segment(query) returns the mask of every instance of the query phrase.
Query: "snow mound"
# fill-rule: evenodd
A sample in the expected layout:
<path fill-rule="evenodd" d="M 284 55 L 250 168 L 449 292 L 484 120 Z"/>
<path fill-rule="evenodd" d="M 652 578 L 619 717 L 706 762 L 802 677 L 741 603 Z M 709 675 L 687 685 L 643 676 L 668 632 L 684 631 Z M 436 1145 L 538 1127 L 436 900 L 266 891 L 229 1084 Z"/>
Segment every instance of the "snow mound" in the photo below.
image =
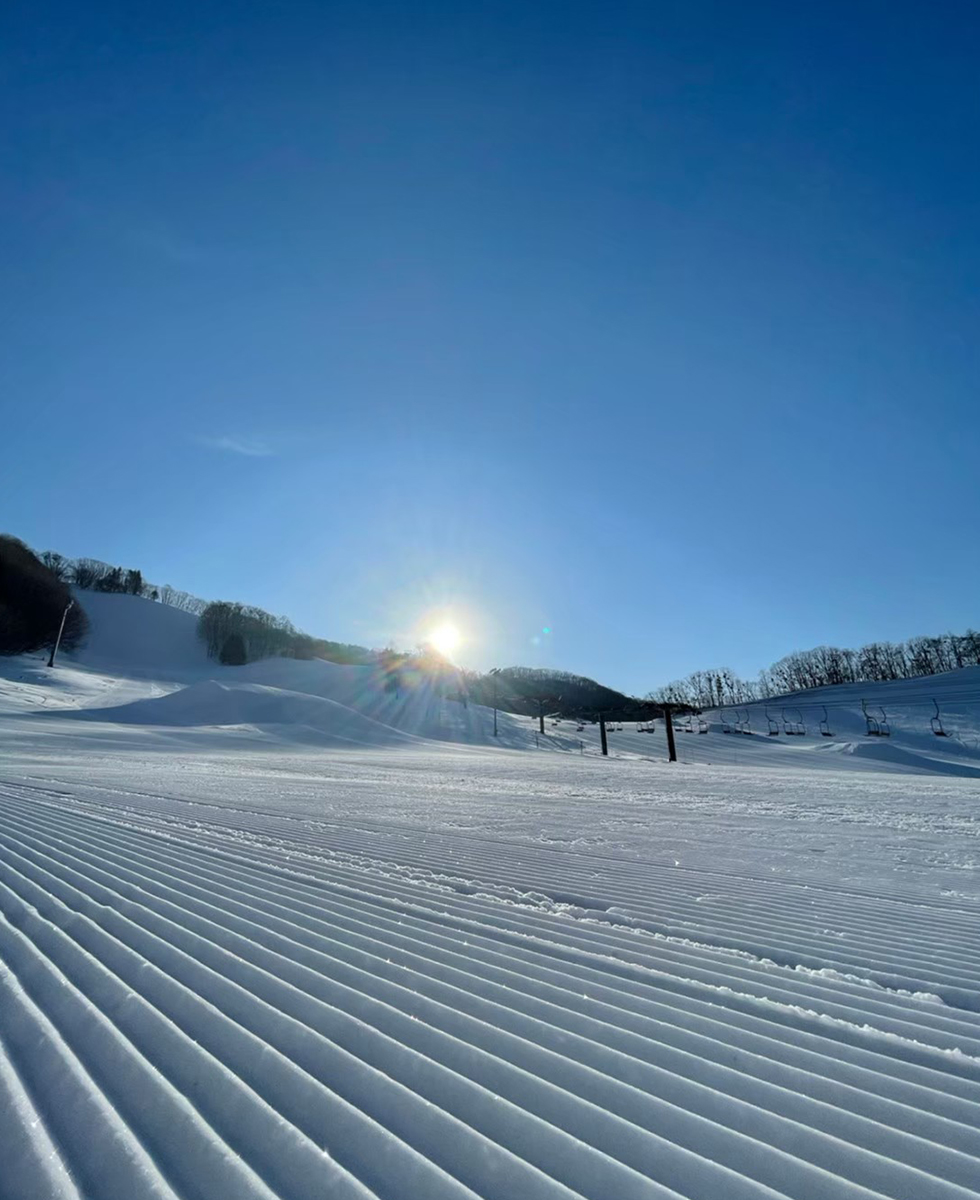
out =
<path fill-rule="evenodd" d="M 918 771 L 926 771 L 955 776 L 980 778 L 980 769 L 965 763 L 937 759 L 891 743 L 877 740 L 872 742 L 840 742 L 820 746 L 821 750 L 839 753 Z"/>
<path fill-rule="evenodd" d="M 112 708 L 83 711 L 74 715 L 104 722 L 131 725 L 290 727 L 303 730 L 313 730 L 329 739 L 363 745 L 403 744 L 414 740 L 411 736 L 335 701 L 298 692 L 248 683 L 225 684 L 214 680 L 207 680 L 166 695 L 137 701 Z"/>

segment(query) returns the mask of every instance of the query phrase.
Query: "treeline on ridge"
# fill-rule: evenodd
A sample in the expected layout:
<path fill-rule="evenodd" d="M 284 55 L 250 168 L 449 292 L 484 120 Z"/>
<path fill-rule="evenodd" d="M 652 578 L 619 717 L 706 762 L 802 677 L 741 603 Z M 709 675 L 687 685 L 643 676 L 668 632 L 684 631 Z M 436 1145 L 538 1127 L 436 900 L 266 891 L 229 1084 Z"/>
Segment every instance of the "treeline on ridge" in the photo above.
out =
<path fill-rule="evenodd" d="M 287 618 L 271 614 L 259 608 L 234 602 L 217 601 L 207 604 L 198 618 L 197 635 L 205 643 L 209 656 L 226 665 L 240 665 L 273 656 L 307 659 L 320 658 L 335 662 L 361 665 L 377 662 L 377 655 L 364 647 L 315 638 L 298 630 Z"/>
<path fill-rule="evenodd" d="M 59 580 L 83 590 L 141 596 L 189 612 L 200 614 L 207 605 L 207 601 L 167 585 L 155 585 L 146 581 L 139 569 L 126 568 L 90 558 L 71 558 L 52 551 L 43 551 L 37 557 Z"/>
<path fill-rule="evenodd" d="M 466 694 L 475 703 L 490 706 L 494 705 L 503 710 L 525 715 L 538 715 L 539 703 L 549 711 L 559 711 L 566 714 L 625 713 L 637 708 L 638 701 L 586 677 L 555 669 L 512 666 L 501 670 L 494 675 L 463 672 Z"/>
<path fill-rule="evenodd" d="M 968 666 L 980 666 L 980 633 L 969 628 L 964 634 L 948 633 L 933 637 L 914 637 L 900 643 L 873 642 L 856 650 L 827 646 L 791 653 L 761 672 L 757 680 L 743 680 L 728 669 L 695 671 L 685 678 L 666 685 L 649 694 L 654 701 L 705 708 L 745 703 L 826 686 L 865 682 L 881 682 L 930 676 Z"/>

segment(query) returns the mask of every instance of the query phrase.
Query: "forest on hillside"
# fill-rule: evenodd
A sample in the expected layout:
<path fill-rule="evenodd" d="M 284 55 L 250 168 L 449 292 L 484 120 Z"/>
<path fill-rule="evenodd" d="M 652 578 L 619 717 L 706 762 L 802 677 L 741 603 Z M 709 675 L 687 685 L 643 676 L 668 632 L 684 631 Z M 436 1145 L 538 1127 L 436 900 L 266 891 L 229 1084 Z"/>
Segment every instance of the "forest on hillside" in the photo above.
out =
<path fill-rule="evenodd" d="M 594 715 L 600 712 L 624 713 L 636 708 L 638 701 L 586 677 L 555 669 L 512 666 L 492 674 L 464 673 L 466 690 L 470 699 L 477 703 L 492 707 L 495 698 L 499 708 L 526 715 L 538 715 L 539 711 Z"/>
<path fill-rule="evenodd" d="M 757 680 L 744 680 L 728 669 L 701 670 L 650 692 L 650 698 L 659 702 L 709 708 L 755 701 L 826 686 L 863 682 L 881 682 L 930 676 L 964 667 L 980 665 L 980 633 L 970 628 L 962 634 L 947 633 L 942 635 L 913 637 L 904 642 L 872 642 L 856 650 L 827 646 L 791 653 L 760 673 Z"/>
<path fill-rule="evenodd" d="M 60 628 L 63 647 L 73 649 L 82 643 L 88 630 L 88 622 L 82 606 L 74 601 L 68 584 L 51 570 L 24 542 L 10 535 L 0 535 L 0 655 L 15 655 L 53 646 Z"/>

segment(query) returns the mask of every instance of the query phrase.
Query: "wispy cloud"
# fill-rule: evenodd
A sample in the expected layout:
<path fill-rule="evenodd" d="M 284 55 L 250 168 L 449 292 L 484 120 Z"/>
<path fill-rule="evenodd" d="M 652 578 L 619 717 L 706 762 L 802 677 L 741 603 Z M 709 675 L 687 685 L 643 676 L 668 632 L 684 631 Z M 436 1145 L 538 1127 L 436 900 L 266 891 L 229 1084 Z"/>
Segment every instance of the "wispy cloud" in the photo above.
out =
<path fill-rule="evenodd" d="M 206 261 L 209 255 L 206 249 L 163 222 L 154 221 L 139 225 L 134 225 L 123 230 L 122 237 L 125 242 L 141 251 L 164 259 L 178 265 L 195 265 Z"/>
<path fill-rule="evenodd" d="M 271 457 L 275 452 L 266 442 L 258 438 L 235 435 L 224 435 L 215 437 L 201 436 L 195 439 L 197 443 L 208 448 L 220 451 L 248 457 Z"/>
<path fill-rule="evenodd" d="M 135 213 L 124 210 L 105 209 L 103 205 L 76 199 L 65 201 L 65 211 L 72 220 L 90 233 L 111 240 L 140 254 L 181 266 L 204 265 L 214 259 L 215 249 L 193 238 L 171 221 L 151 213 Z"/>

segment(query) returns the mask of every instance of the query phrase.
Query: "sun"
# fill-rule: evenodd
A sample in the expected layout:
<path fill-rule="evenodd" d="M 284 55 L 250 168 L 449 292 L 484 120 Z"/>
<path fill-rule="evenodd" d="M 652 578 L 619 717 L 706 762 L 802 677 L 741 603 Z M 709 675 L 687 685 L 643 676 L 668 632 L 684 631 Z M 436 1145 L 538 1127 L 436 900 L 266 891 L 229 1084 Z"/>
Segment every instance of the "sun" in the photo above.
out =
<path fill-rule="evenodd" d="M 439 654 L 448 659 L 459 646 L 462 639 L 460 631 L 456 625 L 447 621 L 435 627 L 429 634 L 427 640 Z"/>

